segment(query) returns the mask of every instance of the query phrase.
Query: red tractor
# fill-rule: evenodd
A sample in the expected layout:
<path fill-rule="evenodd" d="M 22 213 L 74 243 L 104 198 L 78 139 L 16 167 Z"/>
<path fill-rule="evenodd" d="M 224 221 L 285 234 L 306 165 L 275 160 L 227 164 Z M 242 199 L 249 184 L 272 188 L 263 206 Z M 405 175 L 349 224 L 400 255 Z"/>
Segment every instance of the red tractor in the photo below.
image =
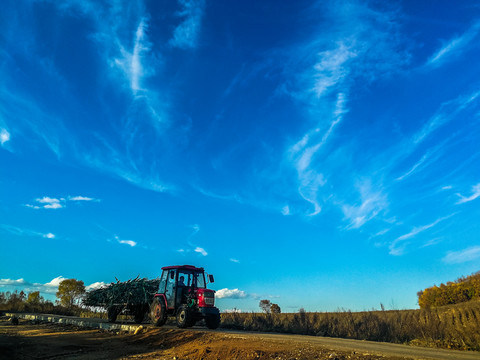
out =
<path fill-rule="evenodd" d="M 211 329 L 216 329 L 220 323 L 220 314 L 218 308 L 214 307 L 215 299 L 215 291 L 206 288 L 206 281 L 204 269 L 189 265 L 171 266 L 163 267 L 158 290 L 150 307 L 150 317 L 154 325 L 161 326 L 165 324 L 168 316 L 176 316 L 177 327 L 184 328 L 191 327 L 198 321 L 204 319 L 207 327 Z M 213 275 L 208 275 L 208 279 L 210 283 L 214 282 Z"/>

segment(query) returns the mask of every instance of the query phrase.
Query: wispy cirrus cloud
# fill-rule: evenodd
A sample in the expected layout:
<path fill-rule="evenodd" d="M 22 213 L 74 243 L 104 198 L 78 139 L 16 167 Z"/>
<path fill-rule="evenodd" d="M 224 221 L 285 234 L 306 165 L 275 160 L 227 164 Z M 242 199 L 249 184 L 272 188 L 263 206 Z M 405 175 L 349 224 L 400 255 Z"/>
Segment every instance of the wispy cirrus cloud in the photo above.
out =
<path fill-rule="evenodd" d="M 48 233 L 44 233 L 24 228 L 21 228 L 14 226 L 4 224 L 0 224 L 0 229 L 17 236 L 23 236 L 39 238 L 50 239 L 55 239 L 56 235 L 50 232 Z"/>
<path fill-rule="evenodd" d="M 128 81 L 131 90 L 134 96 L 141 90 L 145 91 L 148 90 L 141 86 L 143 78 L 154 75 L 155 73 L 155 68 L 153 63 L 149 64 L 145 58 L 149 56 L 152 44 L 150 42 L 147 35 L 148 27 L 148 19 L 144 17 L 139 20 L 138 25 L 133 35 L 134 39 L 133 46 L 130 51 L 117 37 L 118 54 L 110 60 L 111 67 L 119 68 Z"/>
<path fill-rule="evenodd" d="M 284 88 L 287 95 L 292 97 L 307 109 L 307 118 L 315 125 L 286 149 L 286 161 L 296 170 L 298 182 L 298 194 L 313 206 L 313 210 L 306 215 L 316 216 L 321 212 L 324 199 L 334 199 L 340 197 L 345 185 L 334 194 L 325 195 L 323 189 L 334 172 L 341 170 L 326 166 L 325 157 L 339 144 L 335 135 L 341 130 L 340 125 L 344 122 L 349 111 L 349 94 L 357 81 L 370 82 L 380 77 L 399 71 L 408 61 L 408 54 L 402 49 L 403 43 L 400 37 L 395 13 L 377 10 L 367 4 L 350 3 L 327 3 L 316 7 L 315 12 L 320 8 L 331 15 L 332 22 L 326 25 L 331 31 L 326 32 L 323 28 L 307 43 L 297 50 L 295 60 L 287 63 L 286 74 L 294 74 Z M 368 204 L 376 203 L 375 208 L 383 201 L 378 196 L 376 200 L 368 201 L 358 207 L 344 206 L 345 217 L 357 228 L 376 215 L 379 211 L 371 210 L 369 214 L 361 213 L 372 206 Z M 357 226 L 351 221 L 355 218 Z"/>
<path fill-rule="evenodd" d="M 282 215 L 287 216 L 291 214 L 290 207 L 288 205 L 284 205 L 286 206 L 282 207 L 281 211 Z"/>
<path fill-rule="evenodd" d="M 182 10 L 177 12 L 177 16 L 182 19 L 182 22 L 175 28 L 170 44 L 174 47 L 182 49 L 188 49 L 195 48 L 198 43 L 198 38 L 201 27 L 201 22 L 204 14 L 205 2 L 204 0 L 178 0 L 179 5 L 181 6 Z"/>
<path fill-rule="evenodd" d="M 410 150 L 421 143 L 436 130 L 450 122 L 458 116 L 463 111 L 473 106 L 477 106 L 480 93 L 480 91 L 475 91 L 467 95 L 462 95 L 452 100 L 442 103 L 439 109 L 412 138 L 412 147 L 407 147 Z"/>
<path fill-rule="evenodd" d="M 454 213 L 447 216 L 440 218 L 429 224 L 413 228 L 410 232 L 400 236 L 393 241 L 389 246 L 389 254 L 397 256 L 404 254 L 404 251 L 407 244 L 404 242 L 434 227 L 438 224 L 450 218 L 457 213 Z"/>
<path fill-rule="evenodd" d="M 3 128 L 1 129 L 0 130 L 0 144 L 2 147 L 9 141 L 10 141 L 11 136 L 8 130 Z"/>
<path fill-rule="evenodd" d="M 469 196 L 464 196 L 458 193 L 457 194 L 457 195 L 460 199 L 455 203 L 457 204 L 461 204 L 472 201 L 480 197 L 480 183 L 473 186 L 472 187 L 471 195 Z"/>
<path fill-rule="evenodd" d="M 395 180 L 399 181 L 403 180 L 413 174 L 419 169 L 421 168 L 421 167 L 425 162 L 428 158 L 428 154 L 425 154 L 405 173 L 402 175 L 396 178 Z"/>
<path fill-rule="evenodd" d="M 442 260 L 444 263 L 451 264 L 458 264 L 476 260 L 480 258 L 480 246 L 473 246 L 471 247 L 457 251 L 452 251 L 448 252 Z"/>
<path fill-rule="evenodd" d="M 387 209 L 388 203 L 387 195 L 381 191 L 379 186 L 373 187 L 370 180 L 363 180 L 356 185 L 360 198 L 360 203 L 353 205 L 342 205 L 342 210 L 346 220 L 349 222 L 347 229 L 355 229 L 359 228 L 379 214 L 381 212 Z"/>
<path fill-rule="evenodd" d="M 438 67 L 447 62 L 452 60 L 457 57 L 461 56 L 464 52 L 468 50 L 468 45 L 472 43 L 478 35 L 480 31 L 480 22 L 475 22 L 466 32 L 461 35 L 449 40 L 434 54 L 429 58 L 426 64 L 428 66 Z"/>
<path fill-rule="evenodd" d="M 76 18 L 89 24 L 84 29 L 88 32 L 84 38 L 77 41 L 83 41 L 82 46 L 95 55 L 96 60 L 92 68 L 100 73 L 104 88 L 100 87 L 96 96 L 100 103 L 108 103 L 110 95 L 105 96 L 105 88 L 114 89 L 114 95 L 121 99 L 122 103 L 118 110 L 104 109 L 94 109 L 100 113 L 105 110 L 102 124 L 106 128 L 90 129 L 93 136 L 88 147 L 69 127 L 68 121 L 60 119 L 56 125 L 52 120 L 51 109 L 37 109 L 37 102 L 24 94 L 10 94 L 14 101 L 6 101 L 10 104 L 19 103 L 16 110 L 7 114 L 9 118 L 25 121 L 25 131 L 21 132 L 16 123 L 15 134 L 24 138 L 28 137 L 27 131 L 31 131 L 36 137 L 41 136 L 58 157 L 73 155 L 75 160 L 100 171 L 119 177 L 137 186 L 154 191 L 162 192 L 171 190 L 172 186 L 167 186 L 159 179 L 161 175 L 149 160 L 144 159 L 144 149 L 146 136 L 158 145 L 166 129 L 168 101 L 167 87 L 158 82 L 153 85 L 149 80 L 158 73 L 161 64 L 160 55 L 150 35 L 150 16 L 143 1 L 128 4 L 116 1 L 99 3 L 91 0 L 67 0 L 60 3 L 55 1 L 45 0 L 56 10 L 55 18 Z M 62 92 L 62 96 L 74 103 L 79 100 L 69 91 L 72 87 L 70 82 L 77 80 L 61 73 L 55 59 L 46 58 L 40 61 L 48 63 L 48 74 L 56 73 L 54 83 L 60 83 L 66 90 Z M 67 113 L 75 106 L 70 106 L 63 113 Z M 30 53 L 23 55 L 36 59 Z M 68 144 L 62 139 L 70 139 Z M 105 138 L 101 138 L 106 129 Z M 30 118 L 36 119 L 30 122 Z"/>

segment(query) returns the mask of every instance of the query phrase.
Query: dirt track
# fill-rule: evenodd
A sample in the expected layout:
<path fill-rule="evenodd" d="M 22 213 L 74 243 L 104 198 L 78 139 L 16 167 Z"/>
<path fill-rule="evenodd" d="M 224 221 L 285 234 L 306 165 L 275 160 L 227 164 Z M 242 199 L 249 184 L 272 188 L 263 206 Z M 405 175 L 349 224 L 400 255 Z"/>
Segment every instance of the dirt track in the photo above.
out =
<path fill-rule="evenodd" d="M 455 359 L 480 359 L 480 354 L 418 348 L 406 346 L 339 339 L 285 335 L 211 331 L 205 331 L 199 328 L 185 331 L 172 328 L 146 328 L 136 334 L 116 333 L 100 330 L 87 330 L 73 326 L 48 323 L 39 324 L 32 321 L 20 320 L 20 325 L 12 325 L 5 316 L 0 321 L 0 358 L 5 359 L 152 359 L 283 359 L 287 360 L 298 359 Z M 413 349 L 418 354 L 410 353 Z"/>

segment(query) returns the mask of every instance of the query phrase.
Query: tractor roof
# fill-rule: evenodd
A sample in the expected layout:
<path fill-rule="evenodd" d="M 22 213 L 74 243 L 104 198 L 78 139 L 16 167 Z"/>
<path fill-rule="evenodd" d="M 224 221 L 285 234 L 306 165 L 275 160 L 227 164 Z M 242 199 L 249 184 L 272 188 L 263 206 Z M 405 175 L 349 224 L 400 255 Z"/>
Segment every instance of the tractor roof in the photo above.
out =
<path fill-rule="evenodd" d="M 174 266 L 170 266 L 162 267 L 162 270 L 176 269 L 185 270 L 195 271 L 204 272 L 204 268 L 200 267 L 201 268 L 198 268 L 192 265 L 176 265 Z"/>

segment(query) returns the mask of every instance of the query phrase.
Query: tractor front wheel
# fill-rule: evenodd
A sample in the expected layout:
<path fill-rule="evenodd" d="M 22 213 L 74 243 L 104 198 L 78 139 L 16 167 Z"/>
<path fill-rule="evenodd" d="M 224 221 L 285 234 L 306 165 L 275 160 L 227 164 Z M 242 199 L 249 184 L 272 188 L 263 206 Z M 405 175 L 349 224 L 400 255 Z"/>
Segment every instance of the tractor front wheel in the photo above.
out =
<path fill-rule="evenodd" d="M 167 319 L 166 307 L 164 302 L 163 299 L 156 297 L 153 301 L 150 308 L 150 316 L 152 324 L 156 326 L 163 326 L 165 323 Z"/>
<path fill-rule="evenodd" d="M 178 328 L 186 328 L 193 325 L 193 315 L 186 305 L 181 305 L 183 306 L 180 306 L 177 312 L 176 320 Z"/>
<path fill-rule="evenodd" d="M 205 317 L 205 323 L 208 329 L 217 329 L 220 324 L 220 315 L 218 314 L 210 314 Z"/>

